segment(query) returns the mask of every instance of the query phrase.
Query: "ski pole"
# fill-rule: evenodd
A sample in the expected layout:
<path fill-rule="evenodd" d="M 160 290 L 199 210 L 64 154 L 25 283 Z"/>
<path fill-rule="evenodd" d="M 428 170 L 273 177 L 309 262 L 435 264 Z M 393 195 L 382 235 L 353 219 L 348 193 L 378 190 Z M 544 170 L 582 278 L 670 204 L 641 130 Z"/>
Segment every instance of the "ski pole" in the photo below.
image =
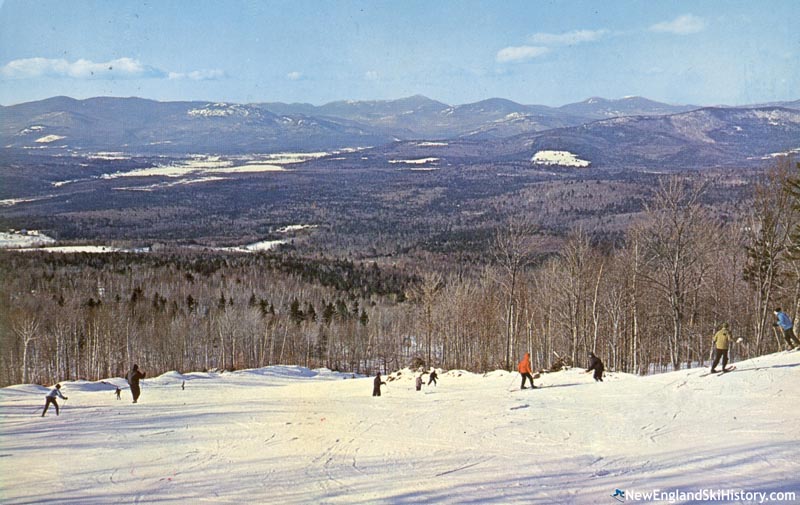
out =
<path fill-rule="evenodd" d="M 510 383 L 508 384 L 507 389 L 507 390 L 511 391 L 511 389 L 510 389 L 513 383 L 516 379 L 516 374 L 517 373 L 513 372 L 510 374 L 512 375 L 512 379 Z"/>

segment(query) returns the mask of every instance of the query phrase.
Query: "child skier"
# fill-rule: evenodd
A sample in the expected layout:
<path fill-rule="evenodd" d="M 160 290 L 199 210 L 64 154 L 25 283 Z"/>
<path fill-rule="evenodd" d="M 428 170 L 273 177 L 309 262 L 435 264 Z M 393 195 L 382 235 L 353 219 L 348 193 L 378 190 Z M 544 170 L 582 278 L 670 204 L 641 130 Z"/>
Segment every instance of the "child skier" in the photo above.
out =
<path fill-rule="evenodd" d="M 51 403 L 54 405 L 56 411 L 56 415 L 59 416 L 59 406 L 56 400 L 56 397 L 60 397 L 66 401 L 68 398 L 62 395 L 61 390 L 60 392 L 61 386 L 60 384 L 56 384 L 54 388 L 50 391 L 46 397 L 46 402 L 41 417 L 45 417 L 48 408 Z"/>
<path fill-rule="evenodd" d="M 416 391 L 420 391 L 422 387 L 423 383 L 422 375 L 419 375 L 416 379 L 415 385 L 416 387 Z"/>

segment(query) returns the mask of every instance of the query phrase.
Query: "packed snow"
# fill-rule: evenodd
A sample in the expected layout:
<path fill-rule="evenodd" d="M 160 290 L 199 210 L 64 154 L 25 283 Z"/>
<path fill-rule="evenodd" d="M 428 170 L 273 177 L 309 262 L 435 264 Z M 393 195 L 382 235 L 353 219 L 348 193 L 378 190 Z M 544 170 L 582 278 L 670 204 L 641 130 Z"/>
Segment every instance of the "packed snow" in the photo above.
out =
<path fill-rule="evenodd" d="M 657 491 L 665 502 L 693 503 L 703 496 L 729 496 L 721 503 L 756 503 L 782 499 L 795 504 L 800 486 L 800 402 L 800 352 L 783 352 L 736 363 L 737 369 L 724 375 L 708 375 L 705 368 L 641 377 L 612 372 L 599 384 L 579 368 L 545 375 L 535 381 L 539 389 L 519 390 L 519 374 L 498 371 L 482 375 L 458 371 L 440 372 L 438 384 L 415 391 L 414 380 L 418 373 L 405 370 L 384 378 L 383 396 L 371 397 L 374 379 L 286 365 L 227 373 L 169 373 L 143 381 L 140 401 L 132 405 L 128 389 L 116 400 L 114 387 L 127 387 L 121 377 L 99 382 L 62 382 L 61 413 L 39 417 L 48 388 L 29 384 L 0 389 L 2 502 L 6 504 L 39 503 L 279 503 L 283 505 L 317 503 L 400 504 L 433 503 L 614 503 L 624 493 L 628 501 Z"/>
<path fill-rule="evenodd" d="M 555 165 L 581 168 L 590 166 L 590 161 L 583 160 L 579 158 L 574 154 L 568 151 L 544 150 L 535 153 L 531 160 L 534 164 L 551 165 Z"/>

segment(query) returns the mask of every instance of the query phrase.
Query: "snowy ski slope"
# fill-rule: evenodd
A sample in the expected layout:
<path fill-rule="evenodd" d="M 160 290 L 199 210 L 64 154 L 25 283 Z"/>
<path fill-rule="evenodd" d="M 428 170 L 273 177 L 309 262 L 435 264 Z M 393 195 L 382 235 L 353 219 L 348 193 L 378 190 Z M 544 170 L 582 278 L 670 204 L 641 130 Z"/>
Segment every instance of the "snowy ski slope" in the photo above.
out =
<path fill-rule="evenodd" d="M 708 369 L 694 369 L 643 377 L 612 373 L 600 384 L 578 369 L 543 375 L 536 390 L 519 391 L 519 375 L 498 371 L 484 376 L 456 371 L 440 373 L 439 384 L 414 391 L 414 374 L 406 371 L 385 386 L 381 398 L 371 397 L 372 379 L 293 367 L 278 367 L 219 374 L 174 372 L 143 381 L 140 402 L 132 405 L 127 388 L 116 401 L 113 384 L 125 384 L 121 378 L 100 382 L 63 382 L 62 415 L 40 418 L 46 387 L 23 385 L 0 389 L 0 502 L 4 504 L 45 503 L 94 504 L 276 503 L 280 504 L 555 503 L 616 503 L 611 496 L 617 488 L 631 495 L 652 490 L 693 492 L 705 489 L 773 493 L 800 492 L 800 352 L 784 352 L 737 363 L 737 370 L 726 375 L 701 377 Z"/>

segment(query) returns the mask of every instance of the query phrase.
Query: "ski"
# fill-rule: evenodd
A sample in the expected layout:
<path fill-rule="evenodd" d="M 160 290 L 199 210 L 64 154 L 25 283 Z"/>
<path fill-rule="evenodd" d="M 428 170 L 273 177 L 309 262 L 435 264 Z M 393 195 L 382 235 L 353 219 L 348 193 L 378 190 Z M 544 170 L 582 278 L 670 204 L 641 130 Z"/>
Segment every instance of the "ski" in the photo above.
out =
<path fill-rule="evenodd" d="M 721 375 L 728 372 L 732 371 L 736 369 L 736 366 L 731 366 L 727 368 L 722 370 L 712 372 L 708 372 L 699 376 L 700 377 L 706 377 L 710 375 Z"/>
<path fill-rule="evenodd" d="M 542 386 L 537 386 L 533 387 L 527 387 L 523 389 L 514 389 L 508 391 L 510 392 L 516 392 L 530 390 L 537 389 L 541 389 L 544 387 Z"/>

